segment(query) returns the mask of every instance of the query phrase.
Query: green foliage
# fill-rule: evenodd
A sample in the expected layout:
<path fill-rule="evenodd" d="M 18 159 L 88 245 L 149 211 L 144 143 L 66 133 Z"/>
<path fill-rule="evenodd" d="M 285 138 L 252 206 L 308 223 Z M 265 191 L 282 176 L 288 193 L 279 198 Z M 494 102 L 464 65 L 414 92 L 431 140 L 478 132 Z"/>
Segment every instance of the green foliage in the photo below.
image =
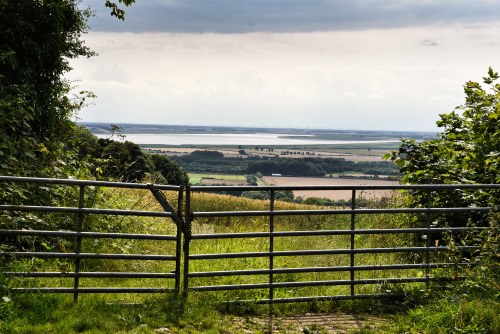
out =
<path fill-rule="evenodd" d="M 303 200 L 301 198 L 299 203 L 308 205 L 325 206 L 352 207 L 352 200 L 346 200 L 342 199 L 334 201 L 334 200 L 328 198 L 318 197 L 314 197 L 309 197 Z M 380 205 L 385 205 L 388 200 L 390 199 L 384 198 L 377 202 L 373 201 L 363 198 L 356 198 L 355 203 L 356 207 L 367 207 L 375 204 Z"/>
<path fill-rule="evenodd" d="M 83 44 L 81 37 L 87 30 L 86 20 L 92 15 L 90 9 L 80 9 L 78 1 L 66 0 L 49 0 L 45 1 L 23 0 L 0 0 L 0 175 L 28 176 L 58 178 L 88 178 L 90 174 L 84 163 L 76 161 L 66 144 L 72 137 L 75 126 L 71 119 L 92 94 L 83 92 L 81 97 L 69 97 L 70 83 L 63 78 L 64 74 L 71 70 L 68 60 L 83 56 L 89 57 L 95 54 Z M 5 204 L 30 205 L 59 205 L 72 196 L 71 191 L 63 187 L 49 188 L 33 184 L 4 184 L 0 188 L 0 201 Z M 48 228 L 70 228 L 75 222 L 71 220 L 61 222 L 60 218 L 53 214 L 27 214 L 19 212 L 3 212 L 0 218 L 0 228 L 20 229 L 25 228 L 43 229 Z M 27 237 L 17 240 L 10 238 L 1 238 L 0 249 L 41 249 L 45 247 L 64 246 L 59 244 L 57 240 L 50 240 L 43 245 L 36 238 Z"/>
<path fill-rule="evenodd" d="M 464 89 L 466 100 L 465 104 L 455 109 L 463 111 L 461 115 L 455 111 L 448 114 L 442 114 L 436 124 L 444 130 L 438 134 L 437 138 L 420 142 L 409 139 L 403 139 L 399 150 L 389 153 L 384 157 L 395 162 L 403 175 L 402 182 L 410 184 L 494 184 L 500 182 L 500 125 L 498 117 L 500 110 L 500 85 L 494 83 L 500 76 L 490 68 L 487 77 L 483 78 L 484 83 L 490 86 L 490 93 L 482 88 L 478 83 L 470 81 L 465 84 Z M 432 200 L 431 205 L 435 207 L 472 206 L 498 206 L 500 197 L 497 191 L 475 190 L 455 190 L 432 194 Z M 446 219 L 456 226 L 464 226 L 471 220 L 487 227 L 487 221 L 479 215 L 457 215 Z M 427 194 L 423 192 L 408 192 L 412 197 L 416 206 L 427 206 Z"/>
<path fill-rule="evenodd" d="M 70 70 L 67 59 L 94 55 L 79 38 L 86 31 L 86 19 L 92 14 L 89 10 L 80 10 L 76 1 L 0 1 L 0 27 L 2 42 L 0 46 L 0 132 L 0 175 L 12 175 L 68 178 L 89 178 L 91 174 L 84 161 L 75 160 L 72 151 L 68 149 L 67 143 L 73 139 L 73 131 L 79 130 L 70 119 L 83 104 L 84 99 L 70 99 L 67 95 L 71 85 L 61 75 Z M 69 204 L 68 199 L 73 198 L 71 190 L 63 187 L 49 188 L 31 184 L 2 184 L 0 198 L 3 203 L 38 205 L 60 205 Z M 18 229 L 24 228 L 43 229 L 64 228 L 73 229 L 75 220 L 67 220 L 63 222 L 55 214 L 27 214 L 11 212 L 2 214 L 0 221 L 0 227 Z M 2 250 L 14 247 L 37 250 L 49 247 L 60 249 L 67 246 L 55 240 L 48 240 L 43 246 L 37 238 L 25 237 L 18 240 L 2 239 Z"/>
<path fill-rule="evenodd" d="M 249 198 L 249 199 L 268 200 L 270 199 L 270 192 L 266 191 L 245 191 L 240 194 L 236 194 L 239 196 Z M 284 202 L 294 202 L 294 195 L 292 191 L 287 190 L 283 190 L 281 191 L 276 191 L 274 195 L 276 200 Z"/>
<path fill-rule="evenodd" d="M 215 151 L 205 151 L 197 150 L 188 155 L 170 157 L 177 162 L 190 173 L 217 173 L 246 174 L 265 175 L 280 174 L 290 176 L 315 176 L 322 177 L 326 174 L 349 172 L 358 172 L 376 175 L 387 174 L 391 175 L 397 173 L 397 168 L 394 163 L 385 161 L 375 162 L 359 162 L 347 161 L 342 158 L 274 158 L 255 156 L 232 158 L 225 158 L 222 153 Z"/>
<path fill-rule="evenodd" d="M 400 168 L 403 177 L 402 181 L 409 184 L 500 184 L 500 124 L 498 118 L 500 111 L 500 84 L 495 83 L 500 76 L 490 68 L 483 82 L 491 88 L 488 92 L 476 82 L 469 81 L 463 86 L 466 97 L 465 104 L 448 114 L 442 114 L 436 124 L 444 130 L 434 139 L 419 142 L 409 139 L 402 139 L 402 144 L 398 151 L 387 154 L 384 158 L 393 160 Z M 460 283 L 444 287 L 437 287 L 428 297 L 425 303 L 399 318 L 396 332 L 424 333 L 495 333 L 500 332 L 499 308 L 500 282 L 498 214 L 464 214 L 456 213 L 444 215 L 434 215 L 432 226 L 448 225 L 453 226 L 481 226 L 490 227 L 478 234 L 472 232 L 447 237 L 445 241 L 452 247 L 480 244 L 481 248 L 472 254 L 462 251 L 458 251 L 450 257 L 452 262 L 470 262 L 471 266 L 453 274 L 466 278 Z M 499 206 L 499 191 L 452 190 L 432 193 L 430 205 L 434 207 L 454 207 Z M 423 207 L 427 206 L 427 192 L 407 191 L 408 199 L 412 205 Z M 422 220 L 416 220 L 415 224 L 422 224 Z"/>
<path fill-rule="evenodd" d="M 99 139 L 95 136 L 86 128 L 82 126 L 77 126 L 69 148 L 75 151 L 79 160 L 87 160 L 91 165 L 95 176 L 100 178 L 118 180 L 128 182 L 142 181 L 147 176 L 151 176 L 153 181 L 156 183 L 176 185 L 184 185 L 189 183 L 189 178 L 186 172 L 176 163 L 165 156 L 147 153 L 143 152 L 137 144 L 127 141 L 123 142 L 109 139 Z"/>
<path fill-rule="evenodd" d="M 234 332 L 228 327 L 231 322 L 222 314 L 257 314 L 268 309 L 251 305 L 228 307 L 223 305 L 223 300 L 230 299 L 235 295 L 200 293 L 192 291 L 187 298 L 168 294 L 129 296 L 125 294 L 110 296 L 81 295 L 78 304 L 73 304 L 71 296 L 39 294 L 11 294 L 0 300 L 0 332 L 15 333 L 21 328 L 34 332 L 94 332 L 154 332 L 161 328 L 182 332 Z M 470 267 L 469 279 L 461 285 L 446 286 L 438 285 L 422 298 L 416 298 L 409 315 L 400 315 L 387 333 L 421 332 L 438 333 L 456 332 L 475 333 L 494 333 L 498 328 L 498 274 L 498 261 L 485 261 L 491 264 L 488 268 Z M 274 313 L 288 312 L 293 314 L 322 311 L 330 313 L 334 310 L 345 312 L 380 314 L 387 310 L 406 311 L 402 302 L 375 300 L 322 303 L 299 303 L 273 307 Z M 173 230 L 167 230 L 163 219 L 153 220 L 149 217 L 120 217 L 88 215 L 85 221 L 86 230 L 137 233 L 146 232 L 172 234 Z M 156 204 L 149 191 L 103 188 L 86 194 L 86 207 L 150 209 Z M 232 233 L 267 230 L 268 219 L 253 217 L 216 218 L 198 219 L 193 222 L 193 233 Z M 230 196 L 195 193 L 191 199 L 195 211 L 223 211 L 229 208 L 236 210 L 267 210 L 269 203 Z M 280 231 L 349 228 L 350 216 L 326 216 L 314 216 L 275 217 L 275 228 Z M 164 244 L 131 243 L 126 240 L 104 240 L 99 242 L 89 239 L 84 244 L 85 252 L 114 253 L 129 252 L 135 254 L 144 251 L 148 254 L 169 253 L 170 249 Z M 222 252 L 265 251 L 269 248 L 267 240 L 258 238 L 213 242 L 192 241 L 191 248 L 193 254 L 205 254 L 217 248 Z M 350 243 L 346 237 L 275 238 L 276 250 L 299 249 L 345 248 Z M 151 261 L 115 264 L 103 261 L 85 261 L 84 271 L 127 270 L 163 272 L 165 264 L 155 264 Z M 238 260 L 233 262 L 206 260 L 193 262 L 192 271 L 240 269 L 252 268 L 263 264 L 257 259 Z M 390 228 L 406 226 L 400 215 L 380 215 L 358 215 L 355 228 Z M 276 267 L 347 265 L 343 257 L 330 256 L 323 258 L 302 257 L 276 259 Z M 373 235 L 356 238 L 356 247 L 399 247 L 407 235 L 394 236 Z M 385 264 L 400 260 L 400 254 L 357 257 L 358 264 Z M 498 236 L 489 231 L 480 237 L 490 241 L 491 247 L 481 249 L 481 254 L 491 259 L 498 256 Z M 275 280 L 320 280 L 333 278 L 323 273 L 312 277 L 275 275 Z M 276 202 L 276 210 L 290 210 L 308 208 L 290 203 Z M 51 262 L 33 262 L 31 269 L 51 271 Z M 209 283 L 234 283 L 235 277 L 214 278 Z M 259 292 L 241 290 L 234 294 L 254 298 Z M 252 275 L 236 279 L 242 284 L 258 279 Z M 376 278 L 381 273 L 360 273 L 360 278 Z M 132 283 L 150 286 L 159 283 L 140 280 Z M 104 280 L 86 282 L 92 286 L 109 283 Z M 319 287 L 318 294 L 324 293 L 329 287 Z M 0 285 L 9 283 L 0 276 Z M 123 306 L 128 301 L 138 304 Z M 283 291 L 285 297 L 293 292 Z M 125 286 L 131 282 L 119 281 Z M 379 289 L 372 285 L 366 289 Z M 122 304 L 113 304 L 111 300 L 117 301 Z M 51 279 L 50 285 L 58 282 Z M 302 289 L 293 293 L 302 293 Z"/>
<path fill-rule="evenodd" d="M 220 159 L 224 158 L 224 157 L 223 153 L 217 151 L 201 150 L 195 150 L 197 151 L 193 151 L 190 155 L 193 159 Z"/>
<path fill-rule="evenodd" d="M 153 162 L 143 153 L 138 145 L 129 141 L 121 142 L 108 139 L 99 139 L 100 157 L 106 162 L 102 165 L 103 171 L 103 176 L 127 182 L 139 181 L 143 179 L 146 173 L 154 171 Z"/>
<path fill-rule="evenodd" d="M 71 133 L 73 125 L 69 118 L 83 105 L 84 100 L 79 98 L 71 99 L 67 96 L 71 85 L 62 76 L 71 69 L 67 60 L 83 56 L 89 57 L 95 54 L 83 44 L 80 38 L 87 28 L 86 22 L 91 13 L 88 9 L 80 9 L 75 1 L 63 0 L 40 1 L 26 0 L 1 0 L 0 5 L 0 92 L 0 128 L 2 128 L 0 153 L 3 161 L 0 167 L 0 173 L 10 175 L 42 175 L 47 166 L 54 163 L 64 155 L 61 145 Z"/>
<path fill-rule="evenodd" d="M 455 111 L 448 114 L 441 114 L 437 125 L 443 129 L 436 139 L 419 142 L 408 139 L 402 139 L 403 143 L 398 151 L 387 154 L 386 158 L 395 161 L 404 175 L 403 182 L 411 184 L 440 184 L 444 183 L 455 184 L 463 183 L 468 184 L 488 184 L 500 182 L 500 125 L 498 117 L 500 113 L 500 84 L 493 83 L 500 77 L 490 68 L 487 77 L 483 78 L 485 83 L 490 86 L 491 92 L 484 90 L 478 83 L 470 81 L 465 84 L 466 104 L 455 109 L 464 111 L 461 116 Z"/>
<path fill-rule="evenodd" d="M 83 56 L 88 57 L 95 55 L 84 43 L 81 37 L 87 30 L 87 20 L 93 13 L 88 9 L 81 9 L 79 0 L 0 0 L 0 175 L 28 176 L 58 178 L 79 178 L 86 179 L 102 177 L 132 181 L 141 180 L 148 174 L 158 173 L 157 178 L 173 184 L 187 184 L 187 175 L 173 163 L 169 165 L 164 159 L 157 159 L 157 167 L 150 155 L 145 155 L 136 144 L 128 142 L 122 143 L 109 140 L 99 140 L 86 129 L 77 126 L 70 120 L 84 104 L 87 97 L 93 97 L 92 93 L 82 92 L 80 97 L 69 97 L 71 83 L 64 79 L 64 74 L 71 70 L 68 60 Z M 74 190 L 64 187 L 46 187 L 33 184 L 10 184 L 2 183 L 0 194 L 0 201 L 5 204 L 32 205 L 77 206 L 74 202 L 78 197 Z M 4 212 L 0 217 L 0 228 L 15 229 L 29 228 L 36 229 L 65 229 L 74 230 L 76 219 L 62 221 L 61 216 L 49 213 L 41 214 L 28 214 L 20 212 Z M 21 238 L 2 238 L 0 245 L 1 250 L 43 250 L 47 247 L 54 249 L 63 249 L 69 245 L 54 238 L 42 243 L 38 238 L 25 237 Z"/>
<path fill-rule="evenodd" d="M 258 181 L 256 175 L 252 174 L 248 175 L 247 174 L 246 180 L 248 184 L 248 185 L 252 186 L 256 186 L 258 185 Z"/>
<path fill-rule="evenodd" d="M 308 205 L 327 206 L 332 206 L 333 204 L 332 200 L 327 198 L 311 197 L 309 197 L 307 198 L 300 203 Z"/>
<path fill-rule="evenodd" d="M 83 126 L 76 126 L 72 138 L 68 143 L 68 150 L 75 150 L 76 158 L 79 160 L 84 160 L 88 158 L 96 155 L 100 150 L 100 146 L 98 138 L 93 134 L 87 128 Z"/>
<path fill-rule="evenodd" d="M 471 275 L 466 280 L 451 287 L 444 289 L 437 287 L 430 293 L 426 294 L 426 298 L 421 300 L 420 304 L 404 313 L 395 317 L 392 332 L 399 333 L 464 333 L 473 334 L 500 333 L 500 319 L 498 315 L 500 311 L 500 286 L 489 277 L 489 281 L 478 279 L 475 275 Z M 480 273 L 482 268 L 470 269 L 476 274 Z M 500 269 L 497 266 L 496 273 L 497 280 Z"/>
<path fill-rule="evenodd" d="M 278 159 L 266 161 L 255 161 L 249 164 L 247 168 L 247 172 L 254 173 L 259 172 L 265 175 L 271 175 L 276 173 L 284 175 L 303 176 L 324 176 L 326 173 L 325 169 L 319 164 L 315 163 L 307 158 L 301 159 L 288 159 Z"/>
<path fill-rule="evenodd" d="M 162 155 L 157 155 L 155 154 L 151 156 L 155 171 L 159 172 L 165 178 L 167 183 L 173 185 L 185 185 L 189 184 L 189 177 L 187 173 L 175 162 Z"/>
<path fill-rule="evenodd" d="M 116 3 L 109 0 L 106 0 L 105 6 L 111 9 L 111 16 L 115 16 L 119 19 L 124 20 L 125 18 L 125 11 L 122 9 L 118 8 L 118 6 Z M 134 2 L 135 4 L 135 0 L 118 0 L 119 3 L 122 3 L 126 5 L 124 6 L 131 6 Z"/>

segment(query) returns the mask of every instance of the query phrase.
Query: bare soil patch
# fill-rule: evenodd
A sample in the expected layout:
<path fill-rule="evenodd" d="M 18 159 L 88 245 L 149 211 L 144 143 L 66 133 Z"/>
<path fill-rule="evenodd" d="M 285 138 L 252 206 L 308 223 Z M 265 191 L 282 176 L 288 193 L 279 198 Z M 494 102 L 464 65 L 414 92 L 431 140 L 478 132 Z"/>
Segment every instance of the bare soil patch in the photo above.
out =
<path fill-rule="evenodd" d="M 374 330 L 389 322 L 382 318 L 362 315 L 338 313 L 332 314 L 312 314 L 308 314 L 285 317 L 247 317 L 245 318 L 239 317 L 231 319 L 234 326 L 229 331 L 240 333 L 332 333 L 341 334 L 348 333 L 353 330 L 371 329 Z"/>
<path fill-rule="evenodd" d="M 263 178 L 266 183 L 270 185 L 283 186 L 296 186 L 335 185 L 349 186 L 350 185 L 396 185 L 398 182 L 385 180 L 355 179 L 329 178 L 292 177 L 263 176 Z M 329 198 L 333 200 L 350 199 L 353 193 L 349 190 L 304 190 L 302 191 L 294 191 L 294 196 L 302 196 L 303 198 L 314 197 L 320 197 Z M 357 197 L 361 197 L 369 199 L 374 199 L 391 196 L 392 191 L 384 190 L 376 190 L 372 191 L 365 191 L 357 193 Z"/>
<path fill-rule="evenodd" d="M 345 314 L 341 313 L 329 314 L 308 314 L 283 317 L 267 317 L 263 316 L 255 317 L 237 317 L 229 316 L 223 321 L 228 324 L 226 329 L 228 333 L 297 333 L 346 334 L 352 332 L 352 330 L 365 330 L 369 329 L 374 330 L 380 328 L 389 323 L 388 320 L 378 317 L 355 314 Z M 156 329 L 156 333 L 173 333 L 169 328 L 165 327 Z"/>

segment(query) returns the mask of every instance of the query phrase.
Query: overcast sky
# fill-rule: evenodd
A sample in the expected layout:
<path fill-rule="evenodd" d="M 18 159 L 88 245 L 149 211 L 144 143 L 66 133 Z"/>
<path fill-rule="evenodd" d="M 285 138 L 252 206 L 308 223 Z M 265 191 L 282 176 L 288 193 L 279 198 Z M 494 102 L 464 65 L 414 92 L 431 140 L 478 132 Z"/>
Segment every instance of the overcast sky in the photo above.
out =
<path fill-rule="evenodd" d="M 83 5 L 89 5 L 96 10 L 96 17 L 89 20 L 90 32 L 84 36 L 88 46 L 99 53 L 98 57 L 72 61 L 74 71 L 67 77 L 78 81 L 78 90 L 92 90 L 99 98 L 79 113 L 80 120 L 88 122 L 133 123 L 345 129 L 435 131 L 438 114 L 451 112 L 455 107 L 464 103 L 463 85 L 467 80 L 480 81 L 490 66 L 500 71 L 500 1 L 486 0 L 246 0 L 139 0 L 128 9 L 124 23 L 110 16 L 104 0 L 84 0 Z"/>

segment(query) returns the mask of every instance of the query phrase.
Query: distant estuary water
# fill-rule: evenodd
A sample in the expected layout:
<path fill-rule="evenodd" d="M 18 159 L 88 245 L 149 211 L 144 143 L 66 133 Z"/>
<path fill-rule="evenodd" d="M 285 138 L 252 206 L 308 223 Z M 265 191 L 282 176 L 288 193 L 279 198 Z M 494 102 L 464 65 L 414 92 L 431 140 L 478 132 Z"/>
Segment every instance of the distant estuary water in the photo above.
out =
<path fill-rule="evenodd" d="M 303 135 L 303 138 L 285 138 L 283 134 L 256 133 L 250 134 L 130 134 L 126 135 L 125 140 L 133 142 L 137 144 L 152 144 L 175 145 L 267 145 L 303 145 L 326 144 L 353 144 L 398 142 L 398 140 L 353 141 L 349 140 L 329 140 L 315 139 L 311 136 Z M 110 137 L 107 135 L 96 135 L 102 138 Z"/>

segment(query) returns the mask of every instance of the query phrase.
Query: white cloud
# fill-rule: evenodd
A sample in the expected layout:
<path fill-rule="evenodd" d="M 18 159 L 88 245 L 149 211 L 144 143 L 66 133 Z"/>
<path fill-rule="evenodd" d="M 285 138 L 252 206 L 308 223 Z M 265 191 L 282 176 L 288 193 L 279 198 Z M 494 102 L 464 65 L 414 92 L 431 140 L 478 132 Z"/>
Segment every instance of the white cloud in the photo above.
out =
<path fill-rule="evenodd" d="M 110 66 L 98 65 L 96 70 L 89 75 L 90 79 L 98 81 L 114 81 L 125 84 L 130 83 L 130 79 L 128 73 L 122 68 L 115 63 L 112 63 Z"/>
<path fill-rule="evenodd" d="M 365 96 L 369 99 L 373 99 L 378 100 L 386 98 L 383 95 L 375 93 L 372 93 Z"/>
<path fill-rule="evenodd" d="M 316 127 L 335 128 L 433 130 L 439 114 L 448 112 L 463 101 L 462 85 L 468 80 L 480 80 L 490 66 L 499 68 L 500 45 L 496 40 L 500 33 L 500 24 L 480 27 L 453 26 L 376 30 L 297 33 L 200 34 L 178 33 L 91 33 L 86 36 L 87 44 L 101 55 L 89 60 L 79 60 L 72 63 L 75 70 L 69 78 L 81 79 L 80 88 L 94 91 L 99 97 L 94 105 L 83 111 L 80 116 L 86 121 L 180 124 L 209 124 L 251 126 Z M 422 41 L 433 41 L 438 47 L 422 47 Z"/>

